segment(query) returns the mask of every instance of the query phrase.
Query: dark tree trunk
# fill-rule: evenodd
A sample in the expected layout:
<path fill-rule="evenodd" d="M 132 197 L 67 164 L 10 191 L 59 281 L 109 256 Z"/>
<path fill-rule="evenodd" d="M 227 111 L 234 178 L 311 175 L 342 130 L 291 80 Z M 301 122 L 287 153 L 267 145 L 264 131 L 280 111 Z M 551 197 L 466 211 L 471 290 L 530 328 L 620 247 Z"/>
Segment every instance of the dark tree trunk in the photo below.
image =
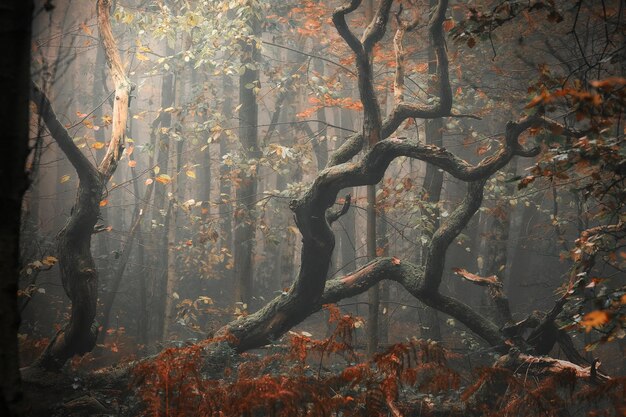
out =
<path fill-rule="evenodd" d="M 63 287 L 71 302 L 71 313 L 69 321 L 54 337 L 34 365 L 53 371 L 59 370 L 73 355 L 82 355 L 92 350 L 95 345 L 99 326 L 95 320 L 98 292 L 98 277 L 91 251 L 91 237 L 99 217 L 100 204 L 106 184 L 113 174 L 123 151 L 130 94 L 132 85 L 125 75 L 110 25 L 110 0 L 99 0 L 97 4 L 99 30 L 115 87 L 111 140 L 105 155 L 97 169 L 78 148 L 65 128 L 59 121 L 44 93 L 34 84 L 32 89 L 33 99 L 52 136 L 74 167 L 79 177 L 79 186 L 76 200 L 70 216 L 65 226 L 58 235 L 58 257 Z"/>
<path fill-rule="evenodd" d="M 356 269 L 356 218 L 354 210 L 350 210 L 339 220 L 340 226 L 340 231 L 339 236 L 341 248 L 341 267 L 343 271 L 352 271 Z M 348 110 L 340 110 L 341 127 L 345 129 L 353 129 L 353 124 L 351 116 Z M 354 195 L 354 190 L 351 191 Z"/>
<path fill-rule="evenodd" d="M 157 184 L 154 194 L 154 209 L 153 214 L 158 224 L 162 224 L 162 233 L 156 244 L 158 268 L 153 271 L 152 291 L 154 299 L 150 314 L 153 319 L 152 325 L 153 335 L 156 340 L 161 340 L 163 336 L 162 332 L 165 318 L 168 254 L 169 256 L 167 234 L 169 228 L 170 214 L 169 208 L 170 204 L 165 184 Z M 170 156 L 170 139 L 167 130 L 171 128 L 172 117 L 170 112 L 161 112 L 158 117 L 158 122 L 152 127 L 157 131 L 156 135 L 158 153 L 157 164 L 160 173 L 167 174 L 169 170 Z M 173 106 L 176 93 L 176 85 L 173 73 L 168 73 L 163 77 L 161 89 L 161 108 L 165 109 Z M 165 43 L 165 52 L 169 55 L 173 54 L 173 50 Z"/>
<path fill-rule="evenodd" d="M 29 123 L 30 55 L 31 19 L 33 8 L 33 1 L 21 1 L 4 4 L 0 10 L 0 40 L 2 61 L 0 65 L 0 89 L 3 93 L 3 97 L 0 101 L 0 118 L 3 132 L 0 142 L 0 181 L 2 192 L 0 196 L 0 213 L 3 219 L 0 229 L 0 351 L 0 414 L 10 416 L 23 415 L 23 410 L 17 336 L 20 320 L 17 301 L 17 295 L 19 275 L 19 235 L 22 201 L 23 196 L 28 186 L 28 182 L 25 167 L 28 151 Z"/>
<path fill-rule="evenodd" d="M 241 175 L 241 183 L 236 193 L 237 199 L 235 213 L 234 261 L 235 283 L 235 301 L 249 307 L 252 295 L 253 279 L 253 257 L 255 244 L 256 218 L 255 208 L 257 189 L 257 172 L 242 170 Z M 256 68 L 259 62 L 260 54 L 255 40 L 251 38 L 242 42 L 242 54 L 241 63 L 245 69 L 239 80 L 239 134 L 243 155 L 249 162 L 258 161 L 260 154 L 257 135 L 258 115 L 258 106 L 256 100 L 255 88 L 259 87 L 259 72 Z M 253 16 L 248 24 L 254 37 L 260 33 L 260 22 Z"/>
<path fill-rule="evenodd" d="M 423 189 L 426 195 L 426 201 L 433 205 L 438 204 L 441 198 L 442 189 L 443 185 L 444 173 L 435 166 L 428 164 L 426 170 Z M 421 326 L 423 338 L 437 340 L 441 340 L 441 333 L 437 311 L 426 306 L 422 311 L 421 318 Z M 425 140 L 427 144 L 443 147 L 443 120 L 440 118 L 425 121 Z M 432 35 L 429 39 L 428 56 L 428 73 L 434 76 L 437 72 L 437 61 Z M 433 210 L 434 215 L 433 224 L 433 230 L 437 230 L 439 226 L 439 219 L 440 213 L 438 209 Z M 422 261 L 426 258 L 428 247 L 423 247 L 421 257 Z M 432 11 L 437 4 L 437 0 L 430 0 L 429 5 Z"/>
<path fill-rule="evenodd" d="M 221 223 L 220 244 L 220 249 L 227 249 L 232 256 L 233 250 L 232 209 L 233 210 L 231 194 L 231 186 L 228 178 L 230 169 L 227 165 L 222 163 L 219 169 L 220 182 L 219 197 L 219 208 L 218 212 Z M 226 93 L 233 90 L 233 84 L 230 76 L 223 76 L 223 83 L 224 101 L 222 105 L 223 113 L 226 120 L 231 120 L 232 116 L 232 108 L 233 110 L 231 95 Z M 228 136 L 223 132 L 219 140 L 219 152 L 220 156 L 225 155 L 229 151 L 228 144 Z M 232 274 L 232 269 L 223 268 L 223 277 L 226 282 L 231 282 Z M 225 258 L 225 262 L 228 262 L 228 258 Z"/>
<path fill-rule="evenodd" d="M 100 336 L 101 344 L 105 340 L 109 326 L 110 314 L 130 257 L 135 239 L 141 227 L 141 222 L 148 208 L 148 204 L 151 198 L 152 191 L 155 185 L 154 183 L 147 186 L 144 197 L 140 205 L 138 205 L 135 211 L 133 221 L 128 232 L 128 237 L 121 250 L 121 255 L 109 285 L 108 292 L 103 295 L 103 309 Z"/>

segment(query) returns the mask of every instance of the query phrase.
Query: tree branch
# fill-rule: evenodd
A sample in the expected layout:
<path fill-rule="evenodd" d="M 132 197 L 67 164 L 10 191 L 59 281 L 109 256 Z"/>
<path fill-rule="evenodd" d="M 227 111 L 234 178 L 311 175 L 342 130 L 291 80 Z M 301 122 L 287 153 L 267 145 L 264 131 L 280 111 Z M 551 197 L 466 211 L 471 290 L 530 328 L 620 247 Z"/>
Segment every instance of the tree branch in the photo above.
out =
<path fill-rule="evenodd" d="M 346 214 L 350 208 L 351 202 L 351 195 L 347 194 L 344 199 L 344 203 L 343 203 L 342 207 L 337 210 L 327 210 L 326 216 L 327 222 L 331 225 L 342 216 Z"/>
<path fill-rule="evenodd" d="M 385 34 L 390 10 L 393 0 L 380 0 L 379 7 L 375 15 L 363 34 L 361 43 L 362 43 L 365 53 L 369 54 L 376 43 L 380 41 Z"/>
<path fill-rule="evenodd" d="M 100 177 L 98 172 L 94 166 L 80 150 L 76 145 L 66 129 L 59 120 L 46 94 L 42 91 L 38 85 L 31 81 L 31 87 L 32 99 L 36 106 L 52 137 L 64 153 L 76 171 L 80 180 L 87 183 L 92 182 Z"/>
<path fill-rule="evenodd" d="M 361 0 L 351 0 L 336 8 L 334 12 L 333 11 L 332 20 L 334 25 L 340 35 L 357 56 L 362 56 L 364 52 L 362 43 L 357 39 L 353 32 L 349 28 L 345 19 L 345 16 L 358 8 L 361 4 Z"/>
<path fill-rule="evenodd" d="M 130 94 L 134 87 L 130 81 L 126 76 L 112 31 L 110 20 L 110 14 L 111 0 L 98 0 L 97 5 L 97 18 L 100 35 L 104 50 L 107 63 L 111 71 L 111 76 L 114 82 L 115 88 L 115 97 L 113 107 L 112 132 L 111 137 L 106 153 L 98 168 L 104 178 L 105 182 L 111 177 L 115 170 L 124 148 L 124 140 L 126 129 L 128 113 L 128 108 L 130 104 Z"/>
<path fill-rule="evenodd" d="M 452 108 L 452 92 L 449 77 L 449 67 L 443 32 L 443 24 L 448 3 L 448 0 L 440 0 L 429 24 L 429 30 L 433 39 L 433 45 L 437 58 L 437 75 L 439 86 L 438 96 L 439 100 L 436 104 L 429 106 L 423 106 L 403 101 L 396 104 L 388 116 L 381 124 L 379 141 L 388 138 L 406 119 L 411 118 L 431 119 L 449 116 Z M 364 132 L 348 138 L 329 159 L 328 167 L 347 162 L 362 150 L 368 131 Z M 333 17 L 333 22 L 344 38 L 348 41 L 337 26 L 337 24 L 345 26 L 340 30 L 348 29 L 342 14 L 341 19 L 337 20 Z M 361 97 L 366 113 L 364 117 L 368 118 L 367 95 L 365 98 L 360 84 Z M 360 48 L 352 48 L 357 56 L 357 69 L 359 65 L 359 52 Z M 372 144 L 372 139 L 367 137 L 368 143 Z M 368 61 L 361 55 L 362 62 Z M 358 76 L 361 82 L 361 70 Z M 353 42 L 360 43 L 354 38 Z M 375 109 L 368 110 L 373 113 Z"/>

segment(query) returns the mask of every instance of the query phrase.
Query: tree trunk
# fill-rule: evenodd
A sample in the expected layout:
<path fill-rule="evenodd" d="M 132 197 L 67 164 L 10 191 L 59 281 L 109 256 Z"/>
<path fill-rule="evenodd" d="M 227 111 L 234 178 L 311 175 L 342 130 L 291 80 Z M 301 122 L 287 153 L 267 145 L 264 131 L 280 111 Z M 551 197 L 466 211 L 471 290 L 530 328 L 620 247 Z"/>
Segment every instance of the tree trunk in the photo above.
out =
<path fill-rule="evenodd" d="M 130 93 L 133 87 L 125 75 L 119 54 L 112 34 L 110 22 L 110 0 L 99 0 L 97 4 L 98 18 L 98 25 L 107 60 L 115 86 L 115 95 L 111 139 L 106 153 L 98 168 L 94 167 L 76 146 L 72 139 L 55 114 L 48 99 L 38 87 L 34 86 L 32 90 L 34 101 L 52 136 L 75 168 L 79 178 L 77 198 L 70 217 L 58 237 L 58 255 L 63 287 L 72 304 L 69 323 L 56 334 L 34 365 L 50 370 L 59 370 L 73 355 L 81 355 L 92 350 L 95 345 L 98 329 L 95 319 L 98 294 L 98 276 L 91 253 L 91 237 L 99 215 L 100 204 L 106 184 L 115 171 L 119 159 L 122 155 L 127 119 Z"/>
<path fill-rule="evenodd" d="M 179 240 L 178 225 L 179 205 L 182 203 L 184 194 L 184 180 L 185 176 L 181 175 L 182 167 L 182 159 L 184 140 L 178 139 L 175 147 L 170 146 L 170 157 L 175 164 L 171 166 L 169 173 L 171 178 L 170 187 L 171 197 L 169 203 L 167 229 L 167 272 L 165 294 L 164 321 L 162 335 L 163 340 L 169 339 L 171 326 L 174 322 L 176 317 L 176 288 L 178 280 L 177 269 L 177 257 L 178 251 L 176 247 Z M 185 83 L 185 77 L 181 74 L 177 80 L 178 86 L 176 89 L 180 92 L 175 107 L 180 108 L 188 102 L 187 91 Z M 176 120 L 176 128 L 184 121 L 182 120 Z"/>
<path fill-rule="evenodd" d="M 510 213 L 512 209 L 508 203 L 515 191 L 515 183 L 507 183 L 503 185 L 503 192 L 496 194 L 496 202 L 491 214 L 491 223 L 489 229 L 483 231 L 483 239 L 481 246 L 484 250 L 481 254 L 482 258 L 482 266 L 479 266 L 479 273 L 483 276 L 487 276 L 496 275 L 501 283 L 504 285 L 507 262 L 507 248 L 509 240 L 510 222 L 511 222 Z M 483 295 L 481 302 L 486 309 L 485 315 L 499 325 L 504 326 L 507 320 L 511 315 L 510 311 L 506 314 L 502 314 L 497 305 L 495 305 L 490 297 Z M 514 176 L 516 171 L 517 165 L 515 158 L 506 168 L 505 173 L 505 178 L 509 178 Z M 508 301 L 506 304 L 508 310 Z"/>
<path fill-rule="evenodd" d="M 167 269 L 169 252 L 168 247 L 168 233 L 170 218 L 170 200 L 167 195 L 165 184 L 157 184 L 154 193 L 154 208 L 153 213 L 158 224 L 162 224 L 162 234 L 156 244 L 157 257 L 156 261 L 158 266 L 153 272 L 152 292 L 155 299 L 151 313 L 153 321 L 153 331 L 155 340 L 161 340 L 165 317 L 165 309 L 167 293 Z M 171 145 L 168 131 L 171 127 L 172 116 L 170 112 L 161 112 L 158 117 L 158 123 L 153 126 L 157 133 L 157 143 L 158 155 L 157 164 L 160 173 L 168 173 L 170 164 L 170 149 Z M 169 73 L 162 79 L 161 94 L 161 108 L 165 109 L 173 106 L 176 93 L 176 85 L 173 73 Z M 165 55 L 173 55 L 173 50 L 165 43 Z"/>
<path fill-rule="evenodd" d="M 256 222 L 255 208 L 257 189 L 256 167 L 247 171 L 243 170 L 240 174 L 242 180 L 237 192 L 237 206 L 235 212 L 234 264 L 235 280 L 235 303 L 242 303 L 243 309 L 250 306 L 253 283 L 253 258 L 255 242 Z M 259 72 L 257 68 L 260 56 L 256 41 L 252 37 L 242 42 L 242 54 L 241 63 L 245 69 L 239 80 L 239 99 L 240 103 L 239 116 L 239 132 L 243 155 L 249 163 L 257 164 L 260 153 L 257 136 L 258 114 L 258 106 L 256 100 L 255 88 L 259 87 Z M 260 34 L 260 23 L 255 17 L 251 17 L 248 23 L 253 37 Z"/>
<path fill-rule="evenodd" d="M 19 275 L 19 234 L 23 196 L 28 186 L 28 180 L 25 169 L 28 152 L 29 126 L 29 104 L 31 20 L 33 8 L 33 1 L 5 3 L 0 11 L 0 40 L 2 61 L 0 65 L 0 89 L 5 97 L 0 102 L 0 116 L 3 133 L 0 142 L 0 182 L 2 189 L 0 196 L 0 205 L 3 221 L 0 227 L 0 308 L 0 396 L 0 415 L 21 416 L 24 412 L 22 398 L 17 335 L 20 322 L 17 299 Z"/>
<path fill-rule="evenodd" d="M 428 163 L 426 170 L 423 189 L 426 195 L 426 201 L 433 206 L 433 231 L 438 229 L 440 221 L 439 222 L 440 210 L 434 206 L 440 202 L 444 176 L 443 171 Z M 424 306 L 421 316 L 420 314 L 422 335 L 425 339 L 441 340 L 441 331 L 437 311 L 428 307 Z M 426 144 L 443 147 L 443 133 L 442 135 L 443 122 L 441 118 L 434 119 L 425 121 L 425 138 Z M 437 72 L 437 61 L 432 36 L 429 38 L 428 57 L 428 73 L 433 77 Z M 428 248 L 423 246 L 421 256 L 422 262 L 426 257 Z M 437 0 L 430 0 L 429 5 L 432 11 L 437 4 Z M 433 236 L 428 236 L 429 240 Z"/>
<path fill-rule="evenodd" d="M 377 352 L 379 340 L 379 315 L 380 289 L 378 284 L 374 284 L 368 291 L 368 316 L 366 329 L 367 347 L 368 356 L 372 356 Z M 376 187 L 373 185 L 367 185 L 367 193 L 366 244 L 366 249 L 368 262 L 373 261 L 377 257 L 376 250 Z"/>
<path fill-rule="evenodd" d="M 221 224 L 220 243 L 220 249 L 227 249 L 231 256 L 234 250 L 233 245 L 232 215 L 233 211 L 231 192 L 231 187 L 228 177 L 231 168 L 225 164 L 221 163 L 219 168 L 220 182 L 219 210 L 218 211 Z M 232 120 L 232 108 L 233 110 L 231 95 L 226 92 L 233 90 L 233 84 L 230 76 L 224 75 L 223 81 L 224 100 L 222 106 L 225 119 Z M 226 155 L 229 150 L 228 143 L 228 136 L 223 132 L 219 141 L 219 152 L 220 156 Z M 225 282 L 232 282 L 232 269 L 224 268 L 222 272 Z M 224 259 L 228 262 L 228 258 Z"/>
<path fill-rule="evenodd" d="M 319 172 L 324 169 L 328 161 L 328 131 L 326 121 L 326 111 L 325 107 L 321 107 L 316 112 L 316 116 L 318 120 L 316 136 L 312 140 L 313 149 L 316 156 L 318 171 Z M 323 78 L 324 72 L 324 61 L 318 60 L 314 60 L 314 70 L 318 73 L 320 78 Z"/>
<path fill-rule="evenodd" d="M 379 330 L 379 343 L 384 346 L 389 343 L 389 309 L 390 285 L 389 281 L 386 280 L 380 283 L 380 293 L 379 295 L 380 299 Z M 379 216 L 377 223 L 377 255 L 381 257 L 387 257 L 389 254 L 389 243 L 387 233 L 387 220 L 384 215 L 384 207 L 380 207 Z"/>
<path fill-rule="evenodd" d="M 339 220 L 341 232 L 339 234 L 341 253 L 341 268 L 345 271 L 352 271 L 356 269 L 356 226 L 355 224 L 356 218 L 354 210 L 350 210 Z M 341 127 L 345 129 L 353 129 L 353 122 L 349 110 L 340 110 Z M 353 188 L 352 195 L 355 196 Z"/>
<path fill-rule="evenodd" d="M 131 254 L 135 238 L 140 229 L 141 222 L 148 207 L 154 185 L 154 183 L 147 186 L 141 205 L 137 206 L 131 226 L 128 232 L 128 237 L 121 250 L 119 262 L 112 277 L 108 292 L 103 297 L 103 310 L 101 327 L 100 332 L 100 343 L 104 343 L 109 326 L 110 314 L 114 302 L 128 262 Z"/>

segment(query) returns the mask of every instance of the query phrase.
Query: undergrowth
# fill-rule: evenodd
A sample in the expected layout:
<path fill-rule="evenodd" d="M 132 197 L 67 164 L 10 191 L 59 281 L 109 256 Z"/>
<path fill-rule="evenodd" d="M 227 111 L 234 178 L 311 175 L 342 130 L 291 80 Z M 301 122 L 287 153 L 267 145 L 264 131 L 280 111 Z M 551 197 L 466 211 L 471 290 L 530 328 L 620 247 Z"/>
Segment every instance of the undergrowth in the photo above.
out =
<path fill-rule="evenodd" d="M 210 340 L 202 344 L 165 350 L 155 358 L 140 364 L 135 371 L 134 384 L 143 403 L 143 415 L 153 417 L 199 416 L 203 417 L 256 416 L 282 417 L 293 416 L 462 416 L 626 416 L 625 396 L 626 384 L 624 379 L 613 379 L 606 383 L 593 385 L 579 381 L 574 373 L 566 371 L 539 379 L 517 374 L 513 370 L 497 367 L 487 367 L 465 374 L 453 369 L 449 360 L 457 356 L 436 343 L 419 340 L 396 344 L 369 360 L 355 350 L 352 342 L 358 320 L 351 316 L 342 314 L 336 306 L 326 306 L 334 331 L 326 339 L 316 340 L 304 334 L 290 333 L 287 345 L 273 348 L 265 355 L 235 355 L 224 341 Z"/>

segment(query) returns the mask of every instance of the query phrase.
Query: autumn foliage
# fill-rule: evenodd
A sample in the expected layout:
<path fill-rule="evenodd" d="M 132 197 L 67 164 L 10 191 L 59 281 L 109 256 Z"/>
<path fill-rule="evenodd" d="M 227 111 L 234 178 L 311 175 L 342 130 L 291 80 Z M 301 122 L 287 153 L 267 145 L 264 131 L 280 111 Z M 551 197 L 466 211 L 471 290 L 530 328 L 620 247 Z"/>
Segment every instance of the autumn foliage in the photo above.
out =
<path fill-rule="evenodd" d="M 306 332 L 291 332 L 283 344 L 273 346 L 268 353 L 237 355 L 214 340 L 198 345 L 166 349 L 155 358 L 145 361 L 135 369 L 134 385 L 142 401 L 142 414 L 148 416 L 317 416 L 500 415 L 504 409 L 511 416 L 560 416 L 564 410 L 585 410 L 588 415 L 623 415 L 626 410 L 623 405 L 626 380 L 618 379 L 588 384 L 571 369 L 566 368 L 537 377 L 536 371 L 528 372 L 530 368 L 510 369 L 504 363 L 467 370 L 458 365 L 462 356 L 451 352 L 432 341 L 414 340 L 393 345 L 369 360 L 355 350 L 354 337 L 362 322 L 360 318 L 344 314 L 334 305 L 328 305 L 329 323 L 335 327 L 327 338 L 316 340 Z"/>

